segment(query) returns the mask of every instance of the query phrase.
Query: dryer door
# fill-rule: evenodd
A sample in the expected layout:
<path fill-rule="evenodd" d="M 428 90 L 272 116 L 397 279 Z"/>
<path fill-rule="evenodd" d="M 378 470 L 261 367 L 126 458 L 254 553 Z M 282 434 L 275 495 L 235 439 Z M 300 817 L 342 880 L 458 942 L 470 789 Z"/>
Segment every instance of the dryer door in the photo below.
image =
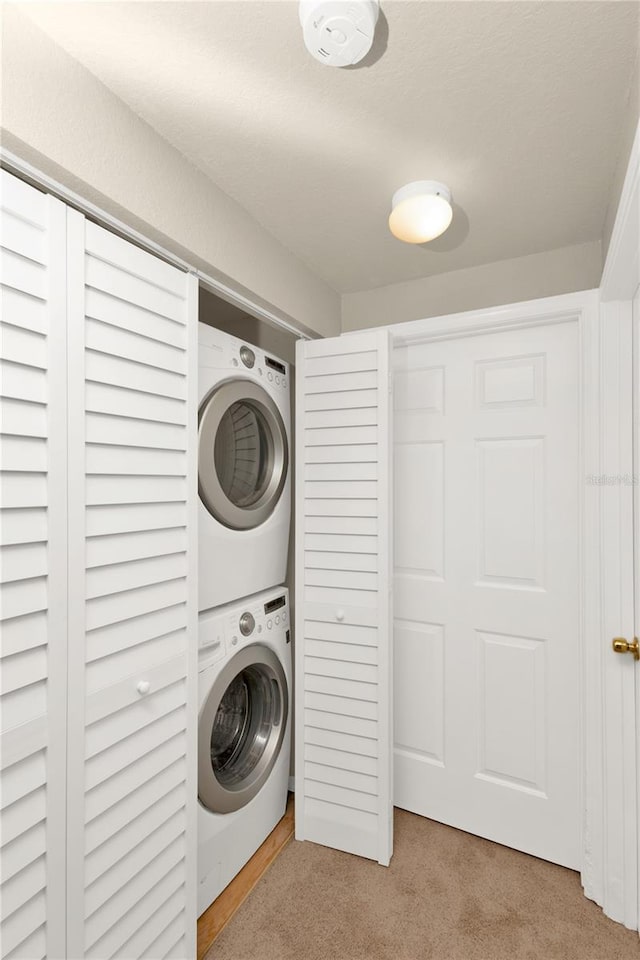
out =
<path fill-rule="evenodd" d="M 221 383 L 203 400 L 199 413 L 199 491 L 202 502 L 213 517 L 229 528 L 241 530 L 254 528 L 264 522 L 271 514 L 277 505 L 286 481 L 289 457 L 286 429 L 278 408 L 268 393 L 257 384 L 247 380 L 232 380 Z"/>
<path fill-rule="evenodd" d="M 200 802 L 214 813 L 228 813 L 243 807 L 256 795 L 268 778 L 282 747 L 288 714 L 288 696 L 286 676 L 277 654 L 261 644 L 254 644 L 241 650 L 223 666 L 200 710 L 198 738 L 198 789 Z"/>

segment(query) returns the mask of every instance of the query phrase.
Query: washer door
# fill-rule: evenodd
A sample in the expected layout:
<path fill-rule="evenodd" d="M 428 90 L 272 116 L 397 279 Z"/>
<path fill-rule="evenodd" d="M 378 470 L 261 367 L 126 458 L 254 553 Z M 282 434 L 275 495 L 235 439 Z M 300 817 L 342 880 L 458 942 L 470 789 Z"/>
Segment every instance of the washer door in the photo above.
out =
<path fill-rule="evenodd" d="M 199 491 L 202 502 L 215 519 L 231 529 L 251 529 L 263 523 L 275 509 L 285 484 L 288 466 L 288 443 L 284 424 L 278 408 L 266 391 L 252 381 L 232 380 L 220 384 L 204 400 L 199 411 Z"/>
<path fill-rule="evenodd" d="M 257 794 L 266 781 L 280 752 L 288 717 L 288 695 L 286 678 L 280 661 L 274 652 L 261 644 L 254 644 L 239 651 L 220 671 L 200 711 L 198 737 L 198 790 L 200 801 L 214 813 L 228 813 L 243 807 Z"/>

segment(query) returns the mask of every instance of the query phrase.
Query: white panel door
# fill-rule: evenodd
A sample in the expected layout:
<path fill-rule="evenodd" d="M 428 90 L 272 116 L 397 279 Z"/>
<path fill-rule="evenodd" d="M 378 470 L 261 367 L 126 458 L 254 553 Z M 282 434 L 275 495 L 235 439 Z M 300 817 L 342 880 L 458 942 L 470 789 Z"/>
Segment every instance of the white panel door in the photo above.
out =
<path fill-rule="evenodd" d="M 579 652 L 579 511 L 581 479 L 578 475 L 578 324 L 562 324 L 400 347 L 394 351 L 395 389 L 395 803 L 400 807 L 558 863 L 578 869 L 581 859 L 578 727 Z"/>
<path fill-rule="evenodd" d="M 191 957 L 195 955 L 195 679 L 197 605 L 195 596 L 197 547 L 194 519 L 197 474 L 195 456 L 195 356 L 197 280 L 70 211 L 68 225 L 69 318 L 69 701 L 68 958 L 135 958 Z"/>
<path fill-rule="evenodd" d="M 2 250 L 0 424 L 1 507 L 0 520 L 0 590 L 1 676 L 0 699 L 1 762 L 0 785 L 0 896 L 2 956 L 7 959 L 66 958 L 64 908 L 65 830 L 66 682 L 66 473 L 65 206 L 2 171 L 0 224 Z"/>
<path fill-rule="evenodd" d="M 378 331 L 340 338 L 298 343 L 296 372 L 297 397 L 296 594 L 296 836 L 388 864 L 392 853 L 391 701 L 390 526 L 390 389 L 388 332 Z"/>

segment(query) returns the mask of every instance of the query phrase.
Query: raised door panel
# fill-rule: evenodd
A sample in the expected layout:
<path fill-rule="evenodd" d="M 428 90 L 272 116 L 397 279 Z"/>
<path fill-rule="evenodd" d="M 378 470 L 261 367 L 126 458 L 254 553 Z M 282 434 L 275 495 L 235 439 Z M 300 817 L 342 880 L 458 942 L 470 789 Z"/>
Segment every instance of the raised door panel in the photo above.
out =
<path fill-rule="evenodd" d="M 69 781 L 68 910 L 69 956 L 98 959 L 191 956 L 195 950 L 195 735 L 194 658 L 197 611 L 194 598 L 196 539 L 193 521 L 196 484 L 195 439 L 195 343 L 197 285 L 195 279 L 69 211 L 69 312 L 70 574 L 74 589 L 70 599 L 70 714 L 76 719 L 69 733 Z"/>
<path fill-rule="evenodd" d="M 297 474 L 304 480 L 298 485 L 296 513 L 296 774 L 296 836 L 389 864 L 392 848 L 391 747 L 390 717 L 392 689 L 390 654 L 390 557 L 389 408 L 388 335 L 382 331 L 343 338 L 299 343 L 297 361 Z"/>
<path fill-rule="evenodd" d="M 64 910 L 65 824 L 66 684 L 66 473 L 65 208 L 62 204 L 2 171 L 0 220 L 2 253 L 1 294 L 0 465 L 1 469 L 0 554 L 0 730 L 0 842 L 1 848 L 0 939 L 5 960 L 66 957 Z"/>

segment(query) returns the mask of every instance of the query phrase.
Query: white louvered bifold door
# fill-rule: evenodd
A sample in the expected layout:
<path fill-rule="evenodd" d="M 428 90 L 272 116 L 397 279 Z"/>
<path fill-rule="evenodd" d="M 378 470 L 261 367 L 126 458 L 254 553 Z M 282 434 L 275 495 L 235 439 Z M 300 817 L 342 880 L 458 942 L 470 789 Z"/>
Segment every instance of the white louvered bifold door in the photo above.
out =
<path fill-rule="evenodd" d="M 197 622 L 195 505 L 196 501 L 197 280 L 70 211 L 68 220 L 69 326 L 69 619 L 69 725 L 68 957 L 72 960 L 184 957 L 195 956 L 195 808 L 197 792 L 195 769 L 197 698 L 195 659 Z"/>
<path fill-rule="evenodd" d="M 392 853 L 392 717 L 390 475 L 390 405 L 389 340 L 387 331 L 375 331 L 339 338 L 298 343 L 296 377 L 297 388 L 296 607 L 296 836 L 388 864 Z"/>
<path fill-rule="evenodd" d="M 65 859 L 66 647 L 66 472 L 65 205 L 1 171 L 1 189 L 2 299 L 0 408 L 1 434 L 0 594 L 1 668 L 0 707 L 1 750 L 0 799 L 0 895 L 2 956 L 5 960 L 65 957 L 64 879 Z"/>

